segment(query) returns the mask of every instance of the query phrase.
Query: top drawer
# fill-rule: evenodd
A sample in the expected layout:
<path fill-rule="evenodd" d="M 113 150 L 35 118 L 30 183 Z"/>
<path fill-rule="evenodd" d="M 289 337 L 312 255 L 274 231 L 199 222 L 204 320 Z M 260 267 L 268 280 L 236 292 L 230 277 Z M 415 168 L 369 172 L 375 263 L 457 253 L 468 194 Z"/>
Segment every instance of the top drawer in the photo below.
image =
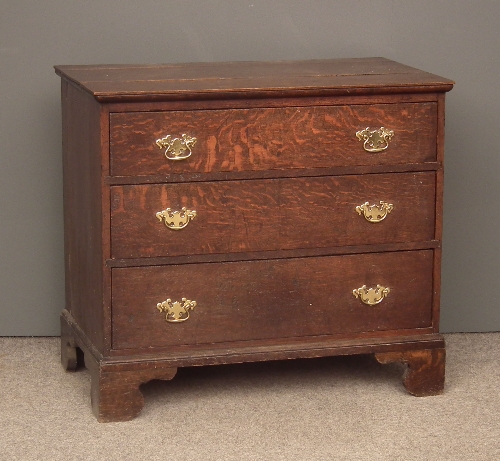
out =
<path fill-rule="evenodd" d="M 110 113 L 110 162 L 111 174 L 116 176 L 222 172 L 236 172 L 369 165 L 432 162 L 436 160 L 437 103 L 404 103 L 364 105 L 211 110 Z M 371 145 L 359 132 L 367 128 L 372 132 L 384 127 L 394 133 L 386 139 Z M 196 139 L 195 143 L 185 143 L 182 138 L 183 134 Z M 372 152 L 374 146 L 384 150 Z M 181 160 L 176 157 L 188 157 Z"/>

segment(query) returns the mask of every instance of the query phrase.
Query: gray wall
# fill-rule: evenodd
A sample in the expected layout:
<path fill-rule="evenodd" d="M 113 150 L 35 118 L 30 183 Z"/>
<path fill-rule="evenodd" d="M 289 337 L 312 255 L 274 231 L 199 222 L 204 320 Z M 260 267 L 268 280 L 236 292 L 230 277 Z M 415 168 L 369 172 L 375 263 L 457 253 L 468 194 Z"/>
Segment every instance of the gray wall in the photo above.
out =
<path fill-rule="evenodd" d="M 500 298 L 496 293 L 500 256 L 498 199 L 500 195 L 500 143 L 499 138 L 500 76 L 500 1 L 461 0 L 342 0 L 338 1 L 202 0 L 95 0 L 0 0 L 0 217 L 0 335 L 58 335 L 58 315 L 64 304 L 61 145 L 59 81 L 52 69 L 53 64 L 145 63 L 241 60 L 268 60 L 384 56 L 455 80 L 457 85 L 447 98 L 445 219 L 442 304 L 442 328 L 443 332 L 500 330 Z"/>

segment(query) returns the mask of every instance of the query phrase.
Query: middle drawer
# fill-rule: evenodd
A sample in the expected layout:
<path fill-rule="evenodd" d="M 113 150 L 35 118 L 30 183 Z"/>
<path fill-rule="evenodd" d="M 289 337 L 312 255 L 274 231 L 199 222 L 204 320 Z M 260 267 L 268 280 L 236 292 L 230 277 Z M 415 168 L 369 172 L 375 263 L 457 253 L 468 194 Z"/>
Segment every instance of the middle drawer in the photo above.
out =
<path fill-rule="evenodd" d="M 339 246 L 425 241 L 434 239 L 435 207 L 435 172 L 415 173 L 354 175 L 348 176 L 205 182 L 156 185 L 111 186 L 111 250 L 113 258 L 129 258 L 209 254 L 334 247 Z"/>

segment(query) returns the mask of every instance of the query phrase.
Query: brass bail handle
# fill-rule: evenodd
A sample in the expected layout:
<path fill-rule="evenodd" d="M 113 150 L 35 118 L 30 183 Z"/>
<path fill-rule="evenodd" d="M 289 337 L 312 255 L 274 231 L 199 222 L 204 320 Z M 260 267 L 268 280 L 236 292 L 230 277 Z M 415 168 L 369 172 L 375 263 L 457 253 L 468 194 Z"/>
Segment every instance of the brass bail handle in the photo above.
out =
<path fill-rule="evenodd" d="M 166 208 L 165 210 L 157 212 L 155 215 L 159 221 L 164 223 L 167 228 L 174 230 L 179 230 L 183 229 L 188 225 L 190 221 L 196 218 L 197 214 L 196 210 L 189 210 L 185 208 L 187 207 L 182 207 L 181 211 L 173 210 L 170 208 Z"/>
<path fill-rule="evenodd" d="M 366 201 L 363 205 L 356 206 L 355 210 L 359 215 L 363 215 L 365 219 L 369 222 L 374 223 L 382 222 L 393 209 L 394 205 L 390 203 L 384 201 L 380 201 L 379 204 L 370 205 L 370 203 Z"/>
<path fill-rule="evenodd" d="M 373 153 L 381 152 L 385 150 L 389 147 L 389 142 L 394 135 L 394 131 L 388 129 L 384 127 L 380 127 L 380 129 L 372 130 L 368 127 L 355 133 L 359 141 L 364 141 L 363 146 L 364 150 L 368 152 Z"/>
<path fill-rule="evenodd" d="M 365 304 L 371 306 L 377 305 L 382 302 L 385 297 L 387 297 L 390 292 L 390 288 L 382 286 L 377 284 L 376 288 L 369 288 L 365 285 L 359 288 L 353 290 L 353 295 L 361 300 Z"/>
<path fill-rule="evenodd" d="M 156 140 L 156 145 L 161 149 L 165 149 L 164 153 L 166 158 L 170 160 L 182 160 L 187 158 L 191 156 L 192 152 L 192 147 L 197 143 L 197 138 L 190 136 L 186 134 L 182 134 L 180 138 L 168 134 L 164 137 Z"/>
<path fill-rule="evenodd" d="M 161 312 L 166 313 L 165 321 L 173 323 L 178 323 L 183 322 L 189 319 L 189 311 L 191 311 L 197 306 L 197 302 L 193 300 L 189 300 L 186 298 L 182 298 L 180 302 L 178 301 L 173 301 L 169 297 L 167 300 L 157 304 L 157 309 Z"/>

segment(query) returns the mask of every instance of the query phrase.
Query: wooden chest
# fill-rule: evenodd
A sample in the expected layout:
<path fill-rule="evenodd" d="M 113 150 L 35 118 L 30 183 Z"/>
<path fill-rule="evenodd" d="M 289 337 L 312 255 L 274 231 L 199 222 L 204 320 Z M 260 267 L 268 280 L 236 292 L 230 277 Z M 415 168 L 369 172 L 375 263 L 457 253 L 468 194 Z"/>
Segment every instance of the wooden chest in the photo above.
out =
<path fill-rule="evenodd" d="M 131 420 L 144 405 L 139 385 L 152 379 L 172 379 L 178 367 L 348 354 L 374 353 L 379 362 L 401 361 L 409 365 L 403 383 L 414 395 L 432 395 L 443 390 L 445 349 L 439 330 L 439 311 L 445 93 L 453 87 L 449 80 L 381 58 L 292 62 L 206 63 L 152 66 L 57 66 L 56 71 L 62 78 L 66 296 L 66 308 L 62 313 L 62 363 L 67 370 L 85 363 L 92 375 L 92 408 L 100 421 Z"/>

